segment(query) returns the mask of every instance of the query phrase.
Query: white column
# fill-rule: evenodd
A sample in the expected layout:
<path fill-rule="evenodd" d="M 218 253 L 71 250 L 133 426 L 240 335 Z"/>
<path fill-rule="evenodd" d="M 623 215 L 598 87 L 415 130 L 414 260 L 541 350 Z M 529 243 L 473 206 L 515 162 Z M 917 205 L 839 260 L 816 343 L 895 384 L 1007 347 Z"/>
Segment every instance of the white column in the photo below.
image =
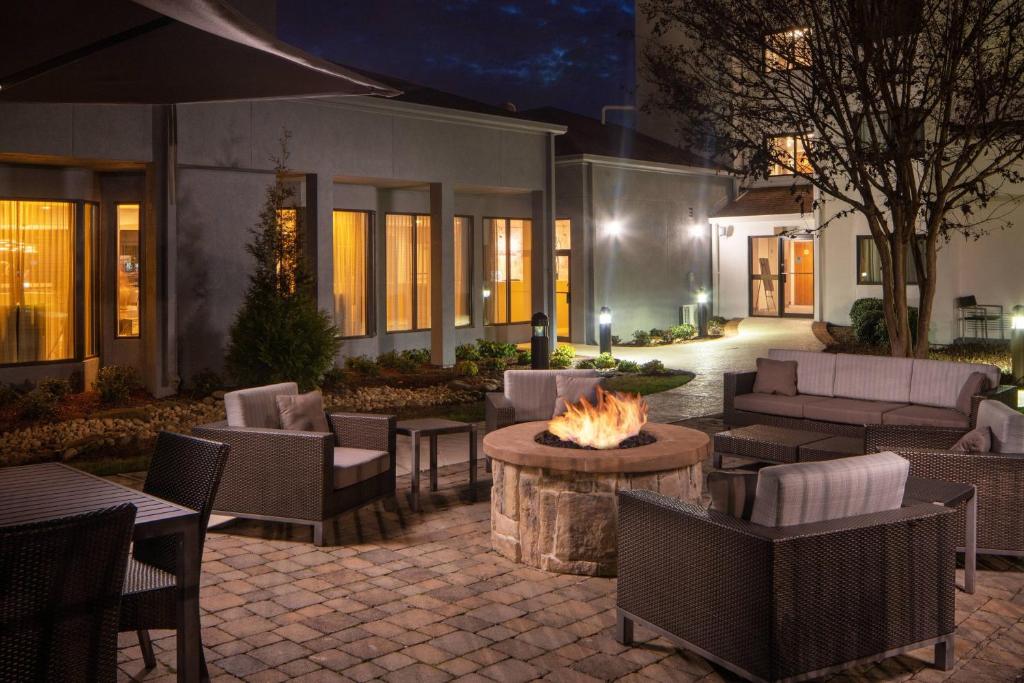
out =
<path fill-rule="evenodd" d="M 454 238 L 453 234 L 454 214 L 454 187 L 447 183 L 430 183 L 431 241 L 431 363 L 447 367 L 455 364 L 454 339 Z"/>

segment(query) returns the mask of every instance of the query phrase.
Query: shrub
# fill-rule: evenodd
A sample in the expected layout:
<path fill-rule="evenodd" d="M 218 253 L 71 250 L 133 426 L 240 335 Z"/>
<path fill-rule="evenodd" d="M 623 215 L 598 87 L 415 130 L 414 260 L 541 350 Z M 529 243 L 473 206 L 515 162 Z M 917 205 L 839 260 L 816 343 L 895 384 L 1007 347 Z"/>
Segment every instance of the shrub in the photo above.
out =
<path fill-rule="evenodd" d="M 889 344 L 888 330 L 885 321 L 882 299 L 873 298 L 863 298 L 855 301 L 851 307 L 850 314 L 851 322 L 856 340 L 862 343 L 879 346 L 885 346 Z M 913 341 L 916 345 L 917 337 L 916 329 L 918 318 L 918 309 L 913 307 L 908 307 L 908 320 Z"/>
<path fill-rule="evenodd" d="M 594 366 L 598 369 L 613 369 L 617 366 L 617 362 L 611 353 L 600 353 L 594 360 Z"/>
<path fill-rule="evenodd" d="M 18 414 L 24 419 L 39 419 L 51 417 L 56 411 L 59 399 L 41 386 L 37 387 L 20 396 L 17 403 Z"/>
<path fill-rule="evenodd" d="M 499 372 L 502 372 L 507 369 L 510 364 L 509 358 L 505 357 L 495 357 L 497 358 L 492 358 L 487 361 L 489 363 L 490 367 Z"/>
<path fill-rule="evenodd" d="M 661 340 L 666 341 L 671 341 L 671 337 L 670 333 L 666 330 L 658 328 L 651 328 L 648 332 L 651 341 Z"/>
<path fill-rule="evenodd" d="M 194 374 L 191 379 L 188 385 L 190 395 L 194 398 L 203 398 L 208 396 L 225 385 L 223 380 L 219 374 L 207 369 Z"/>
<path fill-rule="evenodd" d="M 697 337 L 698 331 L 694 325 L 687 323 L 682 323 L 672 327 L 670 331 L 673 339 L 682 340 L 687 340 Z"/>
<path fill-rule="evenodd" d="M 647 375 L 651 375 L 664 374 L 666 371 L 664 364 L 660 360 L 654 359 L 656 360 L 651 360 L 644 363 L 640 366 L 640 373 Z"/>
<path fill-rule="evenodd" d="M 576 353 L 575 348 L 570 345 L 564 344 L 559 344 L 551 355 L 549 364 L 552 369 L 562 369 L 571 367 Z"/>
<path fill-rule="evenodd" d="M 379 367 L 384 368 L 391 369 L 402 372 L 411 372 L 417 369 L 420 365 L 415 359 L 403 353 L 392 350 L 378 356 L 376 362 Z"/>
<path fill-rule="evenodd" d="M 350 356 L 345 359 L 345 367 L 360 374 L 368 376 L 378 376 L 380 368 L 377 361 L 365 355 Z"/>
<path fill-rule="evenodd" d="M 455 355 L 457 361 L 477 361 L 481 359 L 481 355 L 476 344 L 472 343 L 467 343 L 456 346 Z"/>
<path fill-rule="evenodd" d="M 13 405 L 20 399 L 21 395 L 14 387 L 8 384 L 0 383 L 0 406 L 7 405 Z"/>
<path fill-rule="evenodd" d="M 651 336 L 649 332 L 642 330 L 635 330 L 632 335 L 634 345 L 639 346 L 649 346 L 651 343 Z"/>
<path fill-rule="evenodd" d="M 126 402 L 133 391 L 141 388 L 141 383 L 135 368 L 126 366 L 108 365 L 99 370 L 95 384 L 95 390 L 99 393 L 101 401 L 107 404 L 116 405 Z"/>
<path fill-rule="evenodd" d="M 596 369 L 596 364 L 595 359 L 591 358 L 585 358 L 577 361 L 574 366 L 577 369 Z"/>
<path fill-rule="evenodd" d="M 482 339 L 477 340 L 478 352 L 481 358 L 490 359 L 511 359 L 517 357 L 517 347 L 513 344 L 493 341 Z"/>
<path fill-rule="evenodd" d="M 713 316 L 708 319 L 707 326 L 707 333 L 712 336 L 721 336 L 724 332 L 724 328 L 727 322 L 726 318 L 719 316 Z"/>
<path fill-rule="evenodd" d="M 872 318 L 877 314 L 882 314 L 882 300 L 877 298 L 861 298 L 854 301 L 851 307 L 850 312 L 851 326 L 855 329 L 861 325 L 865 317 L 870 315 Z"/>
<path fill-rule="evenodd" d="M 529 349 L 519 349 L 517 352 L 517 357 L 516 361 L 517 365 L 532 365 L 532 351 Z"/>
<path fill-rule="evenodd" d="M 431 360 L 431 349 L 423 348 L 418 349 L 411 349 L 403 351 L 401 354 L 404 359 L 418 367 L 429 364 Z"/>
<path fill-rule="evenodd" d="M 73 392 L 71 384 L 68 380 L 56 378 L 47 378 L 40 381 L 35 389 L 51 396 L 58 401 Z"/>
<path fill-rule="evenodd" d="M 321 381 L 321 388 L 325 391 L 336 392 L 343 388 L 345 384 L 345 374 L 343 370 L 337 366 L 332 366 L 329 370 L 325 372 Z"/>
<path fill-rule="evenodd" d="M 454 368 L 454 371 L 457 376 L 464 377 L 476 377 L 479 373 L 479 368 L 476 362 L 471 360 L 462 360 L 457 363 Z"/>
<path fill-rule="evenodd" d="M 617 335 L 612 335 L 611 337 L 611 341 L 612 345 L 620 345 L 621 343 L 621 337 Z"/>
<path fill-rule="evenodd" d="M 624 373 L 640 373 L 640 366 L 637 362 L 630 360 L 619 360 L 617 366 L 617 371 Z"/>

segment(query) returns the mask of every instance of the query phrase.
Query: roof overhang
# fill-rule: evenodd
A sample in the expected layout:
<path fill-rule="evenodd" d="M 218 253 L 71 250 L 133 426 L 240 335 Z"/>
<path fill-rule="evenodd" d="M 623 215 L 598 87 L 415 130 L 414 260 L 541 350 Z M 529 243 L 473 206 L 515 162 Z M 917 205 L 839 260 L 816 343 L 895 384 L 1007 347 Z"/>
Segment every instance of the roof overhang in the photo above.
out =
<path fill-rule="evenodd" d="M 658 162 L 652 162 L 621 157 L 615 157 L 588 154 L 557 156 L 555 162 L 556 167 L 585 164 L 635 171 L 722 178 L 723 179 L 734 180 L 724 170 Z"/>

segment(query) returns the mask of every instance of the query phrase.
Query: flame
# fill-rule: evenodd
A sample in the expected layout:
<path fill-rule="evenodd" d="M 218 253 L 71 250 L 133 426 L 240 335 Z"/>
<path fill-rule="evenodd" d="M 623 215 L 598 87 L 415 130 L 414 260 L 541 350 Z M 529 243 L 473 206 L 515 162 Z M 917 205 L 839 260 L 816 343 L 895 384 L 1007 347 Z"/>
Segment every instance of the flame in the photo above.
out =
<path fill-rule="evenodd" d="M 548 422 L 548 431 L 562 440 L 597 449 L 615 449 L 624 440 L 637 435 L 647 421 L 648 406 L 645 400 L 638 394 L 627 394 L 609 393 L 598 387 L 596 401 L 593 405 L 583 397 L 578 404 L 567 404 L 565 413 Z"/>

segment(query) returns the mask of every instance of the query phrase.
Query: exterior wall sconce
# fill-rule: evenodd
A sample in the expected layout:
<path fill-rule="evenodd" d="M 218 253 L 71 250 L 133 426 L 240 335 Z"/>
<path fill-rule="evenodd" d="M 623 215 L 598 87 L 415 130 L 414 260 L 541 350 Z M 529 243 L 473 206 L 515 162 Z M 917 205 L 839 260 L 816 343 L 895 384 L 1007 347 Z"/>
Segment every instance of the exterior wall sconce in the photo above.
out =
<path fill-rule="evenodd" d="M 606 221 L 604 225 L 604 230 L 607 236 L 614 238 L 620 236 L 623 230 L 623 224 L 621 220 L 614 219 Z"/>
<path fill-rule="evenodd" d="M 600 353 L 611 353 L 611 336 L 612 313 L 610 308 L 603 306 L 600 310 L 598 318 L 599 326 L 599 349 Z"/>
<path fill-rule="evenodd" d="M 703 236 L 705 231 L 705 227 L 697 223 L 689 225 L 688 231 L 691 238 L 699 238 Z"/>
<path fill-rule="evenodd" d="M 1017 305 L 1012 308 L 1011 327 L 1012 331 L 1011 336 L 1012 373 L 1015 381 L 1019 384 L 1024 377 L 1024 305 Z"/>

